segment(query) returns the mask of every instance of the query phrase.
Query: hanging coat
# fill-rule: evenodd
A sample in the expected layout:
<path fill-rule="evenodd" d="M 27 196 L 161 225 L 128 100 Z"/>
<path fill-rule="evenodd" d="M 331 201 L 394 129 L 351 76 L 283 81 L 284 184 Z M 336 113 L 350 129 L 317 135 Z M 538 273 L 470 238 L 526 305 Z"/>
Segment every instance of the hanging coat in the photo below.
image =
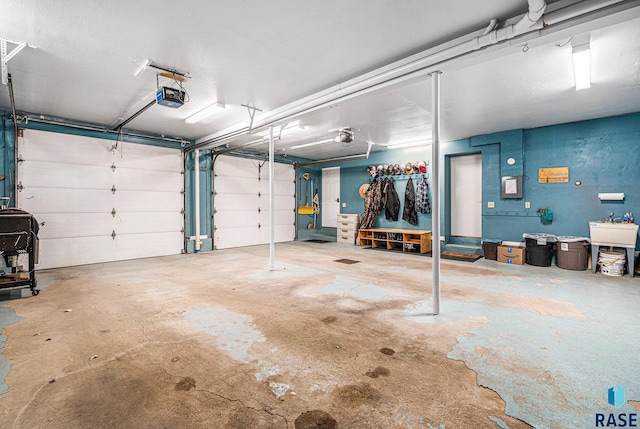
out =
<path fill-rule="evenodd" d="M 424 175 L 421 175 L 417 181 L 416 190 L 416 210 L 418 213 L 431 214 L 431 207 L 428 194 L 428 190 L 429 190 L 427 181 Z"/>
<path fill-rule="evenodd" d="M 393 179 L 392 178 L 388 180 L 387 187 L 385 211 L 385 216 L 387 220 L 394 221 L 398 221 L 399 212 L 400 208 L 400 200 L 396 191 Z"/>
<path fill-rule="evenodd" d="M 417 225 L 418 223 L 416 208 L 415 203 L 415 192 L 413 182 L 410 177 L 406 185 L 404 207 L 402 219 L 406 221 L 412 225 Z"/>

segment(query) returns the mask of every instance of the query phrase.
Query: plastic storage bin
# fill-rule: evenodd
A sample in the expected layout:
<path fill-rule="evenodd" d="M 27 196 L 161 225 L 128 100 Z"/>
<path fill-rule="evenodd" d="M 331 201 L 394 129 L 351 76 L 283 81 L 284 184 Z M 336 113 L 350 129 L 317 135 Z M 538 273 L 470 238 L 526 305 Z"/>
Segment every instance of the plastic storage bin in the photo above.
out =
<path fill-rule="evenodd" d="M 488 239 L 484 239 L 482 242 L 482 246 L 485 259 L 490 260 L 497 260 L 497 251 L 498 247 L 502 244 L 502 240 Z"/>
<path fill-rule="evenodd" d="M 526 242 L 526 263 L 530 265 L 545 267 L 550 266 L 553 256 L 553 251 L 557 238 L 554 234 L 538 233 L 524 233 L 523 236 Z"/>
<path fill-rule="evenodd" d="M 590 241 L 589 238 L 568 236 L 558 236 L 556 246 L 556 263 L 559 268 L 571 270 L 586 270 L 588 266 L 588 250 Z"/>

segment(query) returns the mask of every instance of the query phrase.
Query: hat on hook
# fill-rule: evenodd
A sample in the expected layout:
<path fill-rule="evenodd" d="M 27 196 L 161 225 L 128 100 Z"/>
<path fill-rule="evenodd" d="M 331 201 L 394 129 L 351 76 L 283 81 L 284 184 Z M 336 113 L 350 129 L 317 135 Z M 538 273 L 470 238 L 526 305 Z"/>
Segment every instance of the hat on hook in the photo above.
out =
<path fill-rule="evenodd" d="M 420 173 L 426 173 L 427 170 L 426 163 L 425 161 L 420 161 L 418 165 L 418 166 Z"/>
<path fill-rule="evenodd" d="M 366 184 L 361 185 L 359 189 L 359 194 L 362 199 L 366 198 L 366 194 L 368 190 L 370 185 L 368 183 L 364 183 Z"/>
<path fill-rule="evenodd" d="M 407 162 L 405 168 L 405 173 L 408 174 L 412 174 L 413 170 L 412 164 L 411 162 Z"/>
<path fill-rule="evenodd" d="M 419 169 L 418 162 L 413 162 L 412 165 L 412 173 L 415 174 L 419 173 L 420 172 Z"/>
<path fill-rule="evenodd" d="M 388 175 L 389 173 L 389 165 L 384 165 L 382 170 L 382 174 L 384 175 Z"/>

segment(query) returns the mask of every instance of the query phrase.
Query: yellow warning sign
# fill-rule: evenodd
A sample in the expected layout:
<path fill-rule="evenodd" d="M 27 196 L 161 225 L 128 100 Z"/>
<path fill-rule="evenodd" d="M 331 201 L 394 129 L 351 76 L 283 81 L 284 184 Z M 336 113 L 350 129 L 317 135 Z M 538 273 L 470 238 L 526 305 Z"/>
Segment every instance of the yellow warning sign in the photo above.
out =
<path fill-rule="evenodd" d="M 557 167 L 553 168 L 539 168 L 539 183 L 565 183 L 569 181 L 569 167 Z"/>

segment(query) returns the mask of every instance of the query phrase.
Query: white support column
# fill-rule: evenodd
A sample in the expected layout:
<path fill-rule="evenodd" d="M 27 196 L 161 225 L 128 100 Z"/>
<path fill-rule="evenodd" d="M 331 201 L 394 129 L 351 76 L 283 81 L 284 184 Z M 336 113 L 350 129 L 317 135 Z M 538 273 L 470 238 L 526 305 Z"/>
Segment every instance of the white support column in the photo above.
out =
<path fill-rule="evenodd" d="M 275 238 L 275 193 L 274 150 L 274 143 L 273 126 L 269 126 L 269 131 L 269 229 L 269 246 L 270 250 L 269 269 L 274 271 L 275 267 L 274 256 L 275 248 L 274 244 Z"/>
<path fill-rule="evenodd" d="M 195 252 L 197 253 L 201 250 L 200 227 L 200 179 L 199 148 L 194 151 L 194 194 L 195 234 Z"/>
<path fill-rule="evenodd" d="M 441 71 L 430 73 L 432 80 L 432 166 L 431 172 L 432 184 L 432 289 L 433 315 L 438 315 L 440 312 L 440 196 L 441 196 L 439 179 L 440 177 L 440 77 Z"/>

